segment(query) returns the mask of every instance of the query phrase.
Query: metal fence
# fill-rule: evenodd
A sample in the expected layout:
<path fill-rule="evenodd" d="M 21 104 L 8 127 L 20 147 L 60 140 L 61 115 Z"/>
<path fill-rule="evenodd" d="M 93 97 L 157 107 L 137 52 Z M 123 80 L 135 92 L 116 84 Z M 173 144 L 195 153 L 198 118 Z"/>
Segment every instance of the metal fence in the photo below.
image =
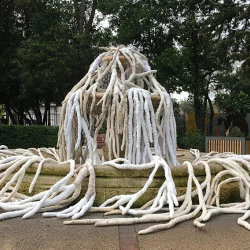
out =
<path fill-rule="evenodd" d="M 58 126 L 60 121 L 60 114 L 56 113 L 50 113 L 50 125 L 53 126 Z M 36 118 L 34 113 L 32 112 L 30 112 L 30 116 L 26 115 L 26 117 L 30 118 L 31 117 L 35 124 L 36 121 Z M 44 125 L 48 126 L 48 120 L 47 120 Z M 26 121 L 25 124 L 27 125 L 31 125 Z"/>

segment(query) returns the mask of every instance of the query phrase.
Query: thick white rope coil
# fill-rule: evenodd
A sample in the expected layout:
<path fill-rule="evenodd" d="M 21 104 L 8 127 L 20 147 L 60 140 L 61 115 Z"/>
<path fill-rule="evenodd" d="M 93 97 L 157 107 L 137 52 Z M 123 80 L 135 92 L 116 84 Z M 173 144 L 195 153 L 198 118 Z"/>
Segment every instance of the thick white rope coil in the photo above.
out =
<path fill-rule="evenodd" d="M 56 152 L 51 149 L 47 149 L 37 150 L 32 149 L 28 150 L 11 150 L 8 155 L 6 150 L 0 150 L 1 155 L 4 151 L 7 156 L 0 161 L 0 183 L 3 187 L 0 192 L 0 206 L 5 212 L 0 215 L 0 220 L 21 216 L 24 218 L 28 218 L 38 212 L 44 212 L 43 216 L 48 217 L 55 216 L 61 218 L 67 218 L 71 217 L 74 221 L 68 221 L 64 224 L 85 224 L 94 223 L 98 226 L 154 222 L 158 223 L 163 222 L 167 222 L 164 224 L 158 224 L 138 233 L 145 234 L 169 228 L 180 222 L 194 218 L 194 225 L 198 227 L 205 227 L 204 222 L 210 219 L 213 215 L 221 213 L 235 213 L 244 214 L 237 220 L 239 224 L 250 230 L 250 226 L 247 220 L 250 215 L 249 211 L 250 203 L 250 178 L 249 174 L 250 168 L 250 155 L 236 155 L 231 153 L 221 154 L 213 152 L 196 159 L 195 164 L 185 161 L 183 165 L 187 168 L 188 173 L 188 177 L 186 194 L 177 197 L 175 187 L 168 164 L 160 156 L 153 156 L 151 162 L 139 165 L 130 163 L 127 159 L 120 158 L 106 162 L 103 164 L 119 169 L 136 169 L 134 170 L 153 169 L 148 179 L 140 191 L 133 194 L 115 196 L 109 199 L 98 208 L 93 208 L 93 204 L 95 197 L 95 177 L 94 168 L 91 161 L 87 160 L 85 164 L 77 168 L 73 160 L 58 163 L 56 155 L 54 159 L 44 157 L 45 153 L 50 156 Z M 18 192 L 26 171 L 34 162 L 38 163 L 37 171 L 29 189 L 31 192 L 38 178 L 44 163 L 49 162 L 60 164 L 69 164 L 70 168 L 69 173 L 49 189 L 31 197 L 18 193 Z M 143 195 L 153 181 L 156 172 L 161 166 L 164 170 L 166 179 L 160 188 L 154 200 L 149 202 L 139 209 L 132 208 L 133 203 Z M 241 202 L 229 204 L 220 204 L 221 188 L 231 182 L 237 183 L 239 187 Z M 106 215 L 119 213 L 132 215 L 136 218 L 116 218 L 97 220 L 92 221 L 86 220 L 76 220 L 84 215 L 87 211 L 100 212 L 107 212 Z M 78 197 L 82 188 L 82 182 L 88 177 L 88 188 L 84 197 L 74 205 L 58 212 L 53 211 L 67 206 Z M 199 182 L 192 169 L 197 166 L 202 166 L 205 170 L 205 181 Z M 223 169 L 212 178 L 211 169 L 215 164 Z M 194 197 L 198 197 L 198 205 L 194 204 Z M 7 177 L 14 174 L 9 181 Z M 173 208 L 179 204 L 180 202 L 180 207 Z M 194 187 L 191 186 L 193 181 Z M 196 217 L 200 212 L 200 216 Z"/>
<path fill-rule="evenodd" d="M 85 77 L 70 91 L 63 102 L 59 135 L 58 146 L 60 146 L 59 154 L 61 160 L 74 159 L 78 161 L 82 154 L 81 150 L 83 135 L 86 139 L 89 153 L 95 152 L 96 146 L 95 144 L 98 132 L 106 125 L 106 143 L 109 150 L 109 160 L 116 158 L 123 157 L 127 158 L 132 163 L 140 164 L 152 160 L 152 154 L 150 151 L 150 146 L 154 147 L 155 154 L 164 158 L 171 165 L 178 165 L 175 152 L 177 147 L 176 142 L 176 128 L 171 99 L 167 92 L 157 81 L 154 76 L 155 70 L 151 70 L 145 57 L 138 52 L 132 49 L 121 46 L 120 47 L 111 49 L 97 57 L 90 67 L 89 71 Z M 160 104 L 156 107 L 152 104 L 151 95 L 158 95 Z M 103 94 L 101 99 L 98 103 L 96 99 L 98 94 Z M 94 164 L 99 162 L 97 155 L 93 153 L 95 157 Z M 106 89 L 101 88 L 106 84 Z"/>
<path fill-rule="evenodd" d="M 70 218 L 74 220 L 64 224 L 81 223 L 85 224 L 94 223 L 98 226 L 152 222 L 165 222 L 138 232 L 144 234 L 169 228 L 180 222 L 194 218 L 194 225 L 198 227 L 204 227 L 205 223 L 212 215 L 220 213 L 239 213 L 244 215 L 238 219 L 238 223 L 250 230 L 249 222 L 245 221 L 249 218 L 250 156 L 238 156 L 231 153 L 218 154 L 213 152 L 201 157 L 199 150 L 191 149 L 196 158 L 193 163 L 187 162 L 183 164 L 188 173 L 187 187 L 185 195 L 177 196 L 175 185 L 171 175 L 170 166 L 178 165 L 176 157 L 176 126 L 170 96 L 154 77 L 155 71 L 151 69 L 145 56 L 132 49 L 122 46 L 109 49 L 96 58 L 83 78 L 68 94 L 63 102 L 62 109 L 58 143 L 59 149 L 59 156 L 55 149 L 22 149 L 10 150 L 5 146 L 0 146 L 0 206 L 5 212 L 0 215 L 0 220 L 21 216 L 26 219 L 38 212 L 44 212 L 43 216 L 48 217 L 55 216 L 61 218 Z M 148 179 L 141 189 L 135 193 L 115 196 L 107 200 L 98 208 L 93 207 L 96 194 L 94 165 L 101 163 L 97 151 L 97 135 L 105 124 L 106 128 L 106 141 L 109 152 L 109 161 L 102 164 L 119 169 L 152 169 Z M 48 162 L 57 165 L 69 165 L 69 172 L 47 190 L 29 197 L 18 192 L 19 191 L 28 168 L 38 162 L 36 173 L 30 184 L 29 192 L 33 191 L 43 167 Z M 132 208 L 133 204 L 146 192 L 152 183 L 159 168 L 163 169 L 165 178 L 155 198 L 145 204 L 139 209 Z M 234 204 L 221 204 L 220 199 L 222 187 L 233 182 L 239 186 L 241 202 Z M 91 211 L 100 211 L 109 214 L 130 214 L 136 218 L 117 218 L 98 220 L 76 220 Z M 205 181 L 199 182 L 194 170 L 197 165 L 205 168 Z M 84 197 L 75 204 L 70 205 L 80 195 L 83 181 L 87 181 L 87 191 Z M 222 170 L 212 178 L 210 166 L 216 165 L 220 166 Z M 158 96 L 159 103 L 156 107 L 152 101 L 152 96 Z M 83 138 L 86 138 L 87 145 L 82 153 Z M 102 95 L 101 99 L 97 102 L 98 93 Z M 198 204 L 194 204 L 194 198 L 198 199 Z M 64 210 L 57 211 L 60 208 Z"/>
<path fill-rule="evenodd" d="M 188 174 L 188 178 L 186 194 L 178 197 L 177 200 L 182 204 L 176 209 L 173 216 L 170 207 L 166 209 L 162 205 L 166 204 L 166 198 L 159 198 L 160 189 L 156 198 L 147 204 L 140 209 L 131 209 L 121 206 L 120 210 L 114 210 L 119 204 L 116 203 L 112 206 L 104 210 L 100 208 L 95 208 L 92 212 L 105 211 L 107 215 L 121 213 L 125 212 L 135 216 L 143 216 L 132 218 L 116 218 L 92 220 L 87 220 L 67 221 L 63 224 L 94 224 L 97 226 L 103 226 L 127 224 L 133 224 L 153 222 L 158 223 L 167 221 L 166 223 L 153 226 L 139 232 L 139 234 L 146 234 L 170 228 L 180 222 L 194 218 L 194 225 L 200 228 L 205 226 L 204 222 L 210 219 L 212 215 L 223 213 L 238 213 L 244 215 L 238 219 L 238 224 L 243 226 L 250 231 L 250 224 L 246 221 L 250 216 L 249 207 L 250 209 L 250 194 L 249 190 L 250 184 L 250 178 L 249 174 L 250 168 L 250 156 L 248 155 L 220 154 L 214 152 L 206 155 L 196 160 L 195 165 L 186 161 L 183 165 L 187 168 Z M 238 183 L 240 191 L 240 196 L 242 202 L 227 204 L 220 204 L 221 187 L 232 182 Z M 205 170 L 205 180 L 200 183 L 194 173 L 193 168 L 196 166 L 203 166 Z M 211 169 L 215 164 L 224 169 L 212 178 Z M 120 168 L 127 165 L 126 162 L 118 167 L 115 161 L 107 162 L 108 165 Z M 198 205 L 194 204 L 194 197 L 198 197 Z M 115 197 L 112 201 L 120 200 L 124 197 Z M 149 163 L 141 167 L 147 168 L 151 167 Z M 103 207 L 109 203 L 110 199 L 103 204 Z M 153 205 L 157 201 L 160 206 Z M 157 210 L 158 214 L 152 214 Z M 193 189 L 192 182 L 195 184 Z M 196 217 L 200 212 L 200 216 Z M 131 165 L 131 168 L 136 167 Z"/>
<path fill-rule="evenodd" d="M 123 195 L 109 199 L 101 207 L 120 208 L 123 214 L 135 214 L 139 212 L 131 207 L 147 190 L 152 182 L 156 172 L 159 168 L 163 168 L 165 175 L 165 180 L 160 188 L 157 196 L 149 209 L 141 210 L 139 214 L 146 214 L 158 211 L 168 204 L 171 218 L 174 216 L 174 205 L 178 205 L 174 183 L 172 179 L 169 165 L 177 165 L 176 152 L 176 128 L 171 99 L 165 90 L 157 81 L 153 75 L 157 72 L 149 67 L 146 57 L 133 49 L 122 46 L 116 48 L 111 48 L 97 57 L 90 67 L 88 72 L 83 78 L 67 95 L 62 105 L 58 144 L 59 148 L 59 157 L 54 149 L 49 149 L 9 150 L 1 145 L 0 156 L 0 183 L 3 187 L 0 192 L 0 207 L 7 212 L 0 215 L 0 219 L 4 219 L 19 216 L 28 218 L 40 211 L 45 212 L 43 216 L 53 216 L 76 219 L 82 216 L 92 208 L 95 197 L 95 178 L 94 165 L 101 163 L 97 151 L 97 135 L 106 123 L 106 141 L 109 152 L 109 164 L 114 167 L 119 168 L 117 161 L 111 159 L 123 157 L 122 169 L 135 169 L 152 168 L 152 172 L 142 189 L 135 194 Z M 38 163 L 36 174 L 30 184 L 29 192 L 32 193 L 43 167 L 46 162 L 61 164 L 71 164 L 69 173 L 49 189 L 31 197 L 24 196 L 18 193 L 27 170 L 34 163 Z M 84 197 L 77 203 L 59 212 L 53 212 L 53 210 L 67 206 L 80 194 L 83 180 L 88 176 L 88 188 Z M 151 95 L 158 96 L 160 104 L 155 107 L 152 102 Z M 82 152 L 83 138 L 85 138 L 87 143 L 84 152 Z M 101 100 L 96 101 L 98 94 L 102 94 Z M 76 168 L 76 162 L 82 162 L 80 166 Z M 153 147 L 155 156 L 152 152 L 151 147 Z M 99 112 L 96 111 L 99 106 Z"/>

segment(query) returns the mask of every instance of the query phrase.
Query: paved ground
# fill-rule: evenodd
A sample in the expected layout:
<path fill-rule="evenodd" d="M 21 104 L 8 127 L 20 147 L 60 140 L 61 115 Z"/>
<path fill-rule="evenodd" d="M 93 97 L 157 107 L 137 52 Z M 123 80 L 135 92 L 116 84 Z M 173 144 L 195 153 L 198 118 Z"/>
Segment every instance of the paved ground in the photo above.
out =
<path fill-rule="evenodd" d="M 104 250 L 109 249 L 125 250 L 142 249 L 146 250 L 161 249 L 246 249 L 250 249 L 250 232 L 237 224 L 238 215 L 223 215 L 212 218 L 206 225 L 205 230 L 199 230 L 193 226 L 192 221 L 188 221 L 180 224 L 171 229 L 148 235 L 137 235 L 138 231 L 152 224 L 144 224 L 133 226 L 124 226 L 96 227 L 93 225 L 63 225 L 63 220 L 52 218 L 44 218 L 39 214 L 32 218 L 26 220 L 19 218 L 2 221 L 0 223 L 0 250 L 19 249 L 42 249 L 47 250 L 54 249 L 58 249 L 62 250 L 67 249 L 91 249 Z M 87 218 L 101 218 L 102 214 L 91 214 Z"/>

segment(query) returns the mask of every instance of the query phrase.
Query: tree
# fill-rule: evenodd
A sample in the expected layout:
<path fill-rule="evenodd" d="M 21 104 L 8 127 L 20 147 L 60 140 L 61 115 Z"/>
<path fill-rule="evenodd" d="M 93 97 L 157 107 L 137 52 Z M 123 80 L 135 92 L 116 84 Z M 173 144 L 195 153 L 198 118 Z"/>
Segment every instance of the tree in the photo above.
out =
<path fill-rule="evenodd" d="M 246 66 L 249 60 L 246 60 L 244 65 L 242 69 L 235 73 L 227 76 L 226 81 L 222 83 L 215 98 L 215 104 L 219 107 L 221 111 L 238 118 L 244 118 L 249 111 L 250 113 L 250 87 L 249 68 Z"/>
<path fill-rule="evenodd" d="M 49 116 L 50 104 L 52 102 L 58 103 L 63 99 L 58 97 L 63 93 L 65 95 L 65 89 L 68 90 L 69 88 L 67 81 L 69 79 L 71 62 L 70 57 L 70 50 L 69 41 L 71 34 L 69 23 L 70 17 L 64 14 L 64 12 L 60 10 L 60 5 L 49 1 L 46 3 L 39 0 L 35 6 L 36 10 L 29 19 L 31 23 L 25 25 L 30 28 L 25 29 L 24 38 L 17 50 L 15 60 L 13 60 L 13 72 L 15 72 L 16 79 L 20 81 L 20 89 L 18 97 L 19 100 L 22 105 L 22 110 L 19 109 L 19 115 L 22 115 L 24 111 L 33 110 L 36 117 L 36 121 L 33 121 L 32 117 L 30 116 L 32 123 L 39 124 L 44 124 Z M 45 110 L 44 117 L 41 113 L 40 106 L 43 102 L 45 105 Z M 48 122 L 50 125 L 50 120 Z"/>
<path fill-rule="evenodd" d="M 207 107 L 208 104 L 210 108 L 210 118 L 211 122 L 213 118 L 213 107 L 209 95 L 210 91 L 217 84 L 219 72 L 224 71 L 230 72 L 232 69 L 232 64 L 234 60 L 239 59 L 242 54 L 245 42 L 244 36 L 248 21 L 247 17 L 248 5 L 243 1 L 213 1 L 201 0 L 197 1 L 183 0 L 179 1 L 171 0 L 167 1 L 163 0 L 159 1 L 150 0 L 144 1 L 137 1 L 127 0 L 122 3 L 115 1 L 103 1 L 105 4 L 102 10 L 104 14 L 109 14 L 110 26 L 116 34 L 115 39 L 117 43 L 131 44 L 136 46 L 145 54 L 150 58 L 152 66 L 158 70 L 157 78 L 165 87 L 169 92 L 178 91 L 188 91 L 195 107 L 196 127 L 204 134 L 204 125 Z"/>
<path fill-rule="evenodd" d="M 213 113 L 213 107 L 209 95 L 210 91 L 218 82 L 218 78 L 221 72 L 227 71 L 228 72 L 232 71 L 232 64 L 240 55 L 245 43 L 243 30 L 247 21 L 245 14 L 247 6 L 242 3 L 237 1 L 211 2 L 203 0 L 197 1 L 172 1 L 173 14 L 171 18 L 171 23 L 170 32 L 171 32 L 176 44 L 175 48 L 170 48 L 164 51 L 161 62 L 163 68 L 170 69 L 169 82 L 170 85 L 177 87 L 177 90 L 188 91 L 193 101 L 195 112 L 196 128 L 204 134 L 204 126 L 206 111 L 207 102 L 210 108 L 210 120 L 212 123 Z M 244 24 L 241 28 L 240 25 L 244 20 Z"/>
<path fill-rule="evenodd" d="M 12 114 L 11 109 L 15 103 L 17 105 L 18 101 L 17 98 L 20 87 L 20 82 L 13 78 L 11 71 L 12 69 L 12 61 L 15 56 L 16 50 L 22 38 L 22 34 L 19 28 L 19 24 L 17 21 L 15 13 L 15 5 L 14 0 L 4 0 L 1 2 L 0 15 L 0 76 L 1 74 L 0 81 L 0 104 L 5 104 L 5 108 L 7 112 L 9 112 L 11 117 L 14 122 L 16 122 L 16 117 Z"/>
<path fill-rule="evenodd" d="M 216 89 L 217 93 L 215 100 L 218 107 L 224 112 L 231 115 L 237 119 L 243 119 L 250 110 L 250 105 L 249 107 L 250 99 L 250 40 L 250 36 L 249 19 L 243 19 L 246 21 L 242 23 L 242 29 L 239 35 L 240 35 L 243 42 L 241 45 L 239 53 L 235 54 L 237 59 L 241 60 L 241 66 L 237 69 L 232 72 L 226 72 L 220 75 L 220 84 L 218 84 Z M 250 6 L 241 14 L 245 17 L 250 13 Z"/>
<path fill-rule="evenodd" d="M 15 48 L 11 47 L 13 53 L 6 53 L 11 58 L 8 62 L 8 69 L 5 65 L 5 71 L 7 80 L 1 82 L 0 96 L 3 96 L 0 103 L 5 104 L 8 113 L 13 123 L 23 123 L 25 118 L 24 113 L 33 110 L 36 117 L 34 121 L 30 115 L 29 118 L 33 124 L 50 124 L 49 116 L 50 106 L 50 102 L 60 103 L 73 84 L 81 79 L 86 72 L 95 55 L 96 50 L 93 46 L 93 36 L 98 45 L 98 32 L 95 28 L 95 17 L 97 1 L 80 1 L 55 1 L 51 0 L 47 1 L 40 0 L 36 1 L 28 0 L 22 1 L 5 1 L 7 10 L 11 10 L 5 15 L 6 23 L 2 24 L 6 30 L 11 19 L 12 25 L 17 24 L 20 36 Z M 4 48 L 8 48 L 14 39 L 8 39 L 5 44 Z M 45 113 L 41 114 L 40 107 L 41 104 L 45 104 Z M 13 28 L 8 34 L 12 34 L 15 29 Z M 0 33 L 4 36 L 4 31 Z"/>
<path fill-rule="evenodd" d="M 112 0 L 114 1 L 102 0 L 99 8 L 102 13 L 107 16 L 110 24 L 109 29 L 113 30 L 113 43 L 118 44 L 130 45 L 134 46 L 149 58 L 150 64 L 154 67 L 158 57 L 164 49 L 173 46 L 173 41 L 169 35 L 168 26 L 169 22 L 163 19 L 164 17 L 169 16 L 171 9 L 166 9 L 165 5 L 168 5 L 168 1 L 141 0 L 137 1 L 130 0 L 122 1 Z"/>
<path fill-rule="evenodd" d="M 97 9 L 99 0 L 98 2 L 98 0 L 87 1 L 85 0 L 78 1 L 80 0 L 73 0 L 74 5 L 76 25 L 78 30 L 80 33 L 85 32 L 89 35 L 94 29 L 93 25 L 94 23 L 95 13 Z"/>

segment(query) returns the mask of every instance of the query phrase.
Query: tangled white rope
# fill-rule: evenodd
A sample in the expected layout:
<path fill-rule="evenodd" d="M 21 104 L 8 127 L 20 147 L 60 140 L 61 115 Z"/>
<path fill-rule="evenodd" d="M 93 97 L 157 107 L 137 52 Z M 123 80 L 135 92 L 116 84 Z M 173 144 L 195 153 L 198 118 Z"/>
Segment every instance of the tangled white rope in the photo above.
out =
<path fill-rule="evenodd" d="M 194 225 L 200 228 L 205 226 L 204 222 L 210 219 L 211 215 L 222 213 L 238 213 L 244 215 L 238 219 L 238 224 L 241 225 L 250 230 L 250 224 L 246 221 L 250 215 L 249 209 L 250 205 L 249 195 L 250 179 L 249 173 L 250 167 L 250 155 L 235 155 L 231 153 L 221 154 L 212 152 L 205 156 L 195 160 L 195 164 L 186 161 L 183 165 L 187 168 L 188 176 L 186 194 L 178 197 L 177 200 L 181 203 L 180 207 L 175 209 L 174 216 L 171 211 L 161 206 L 156 210 L 154 210 L 156 200 L 160 205 L 160 200 L 165 204 L 167 203 L 167 199 L 161 198 L 157 195 L 156 199 L 142 208 L 138 209 L 125 210 L 126 213 L 136 216 L 142 215 L 142 217 L 128 218 L 114 218 L 108 219 L 86 220 L 67 221 L 63 224 L 94 224 L 98 226 L 145 223 L 150 222 L 158 222 L 169 221 L 165 224 L 157 224 L 139 232 L 139 234 L 146 234 L 161 230 L 170 228 L 180 222 L 194 218 Z M 220 194 L 222 186 L 232 182 L 237 182 L 240 190 L 240 197 L 243 202 L 228 204 L 220 204 Z M 201 184 L 198 180 L 194 173 L 194 167 L 203 167 L 205 170 L 205 179 Z M 215 164 L 223 168 L 223 170 L 221 171 L 212 178 L 211 167 Z M 198 195 L 198 205 L 194 205 L 194 198 Z M 106 213 L 107 214 L 114 214 L 117 212 L 115 211 Z M 122 206 L 120 209 L 123 214 L 124 209 Z M 202 213 L 199 217 L 195 218 L 200 212 Z M 157 211 L 163 213 L 152 214 Z M 192 182 L 194 182 L 195 187 L 192 187 Z"/>
<path fill-rule="evenodd" d="M 157 81 L 154 76 L 155 70 L 151 70 L 145 56 L 134 50 L 122 46 L 110 49 L 96 58 L 85 77 L 70 91 L 63 102 L 61 114 L 61 122 L 58 142 L 60 158 L 62 160 L 74 159 L 78 162 L 82 155 L 82 133 L 88 141 L 87 149 L 94 164 L 100 163 L 96 150 L 96 144 L 97 136 L 102 127 L 106 125 L 106 141 L 109 151 L 109 160 L 116 158 L 123 157 L 129 160 L 133 164 L 141 164 L 152 160 L 152 155 L 150 146 L 152 145 L 157 155 L 162 157 L 170 164 L 177 165 L 176 152 L 176 128 L 171 99 L 169 95 L 166 91 Z M 160 99 L 158 107 L 154 109 L 151 98 L 153 96 Z M 101 99 L 97 101 L 99 95 Z"/>
<path fill-rule="evenodd" d="M 53 149 L 25 149 L 10 150 L 4 146 L 0 146 L 0 206 L 5 212 L 0 215 L 0 220 L 21 216 L 26 219 L 38 212 L 43 212 L 43 216 L 48 217 L 70 218 L 74 221 L 66 221 L 65 224 L 87 224 L 94 223 L 98 226 L 138 223 L 169 221 L 165 224 L 160 224 L 138 232 L 144 234 L 172 227 L 176 224 L 195 217 L 198 213 L 202 212 L 200 216 L 193 221 L 197 227 L 203 227 L 206 220 L 216 213 L 244 213 L 243 217 L 239 218 L 238 223 L 250 229 L 249 225 L 245 220 L 250 216 L 249 209 L 249 196 L 250 178 L 248 172 L 250 168 L 250 156 L 237 156 L 229 153 L 220 155 L 213 153 L 201 157 L 197 150 L 190 151 L 197 157 L 193 164 L 185 161 L 183 165 L 187 168 L 188 177 L 186 194 L 178 197 L 171 173 L 170 165 L 178 165 L 176 157 L 176 128 L 170 96 L 154 77 L 155 71 L 150 69 L 146 58 L 138 52 L 132 49 L 121 46 L 117 48 L 111 48 L 96 58 L 85 77 L 70 91 L 63 102 L 58 142 L 59 154 Z M 93 206 L 96 195 L 95 180 L 95 167 L 98 163 L 119 169 L 153 169 L 147 181 L 137 193 L 115 196 L 107 200 L 98 208 Z M 64 165 L 69 165 L 69 172 L 62 178 L 48 189 L 33 196 L 27 196 L 18 192 L 22 184 L 23 179 L 28 169 L 38 163 L 35 176 L 30 185 L 28 192 L 32 192 L 45 162 L 51 162 L 57 166 Z M 163 168 L 165 179 L 154 199 L 148 202 L 139 209 L 132 208 L 133 204 L 148 190 L 159 168 Z M 230 182 L 238 182 L 242 203 L 224 205 L 220 204 L 220 188 Z M 109 161 L 101 162 L 97 149 L 97 135 L 100 131 L 106 125 L 106 143 L 109 150 Z M 101 212 L 108 214 L 122 213 L 131 215 L 136 218 L 117 218 L 98 220 L 76 220 L 88 212 Z M 205 179 L 201 184 L 194 173 L 194 167 L 203 167 L 205 171 Z M 71 205 L 81 192 L 82 184 L 88 178 L 87 192 L 84 197 L 75 204 Z M 217 164 L 224 169 L 212 179 L 210 165 Z M 83 138 L 86 138 L 87 145 L 82 153 Z M 194 204 L 194 196 L 198 196 L 198 205 Z M 158 100 L 157 106 L 153 100 Z"/>
<path fill-rule="evenodd" d="M 135 194 L 116 196 L 106 201 L 101 207 L 107 209 L 120 208 L 124 214 L 137 212 L 131 208 L 135 201 L 146 191 L 153 180 L 156 172 L 160 167 L 164 169 L 166 179 L 159 191 L 150 211 L 158 211 L 168 202 L 171 215 L 174 216 L 174 204 L 178 205 L 174 183 L 172 179 L 169 164 L 177 165 L 176 152 L 176 128 L 171 99 L 167 92 L 157 81 L 154 76 L 155 70 L 150 69 L 146 57 L 133 49 L 122 46 L 116 48 L 104 48 L 105 52 L 98 56 L 90 67 L 88 72 L 80 82 L 73 87 L 64 100 L 61 111 L 61 120 L 58 139 L 59 157 L 53 149 L 41 149 L 19 150 L 11 151 L 1 145 L 0 178 L 0 185 L 4 185 L 0 193 L 0 207 L 7 212 L 0 215 L 0 219 L 22 216 L 27 218 L 40 211 L 45 211 L 44 216 L 70 217 L 75 220 L 90 210 L 95 199 L 95 176 L 94 165 L 101 163 L 97 150 L 96 142 L 99 131 L 106 126 L 106 142 L 109 153 L 109 160 L 107 164 L 116 168 L 131 169 L 138 169 L 151 168 L 152 172 L 143 188 Z M 24 196 L 18 193 L 27 169 L 38 161 L 37 171 L 28 191 L 32 192 L 34 186 L 45 162 L 64 164 L 70 164 L 70 172 L 48 190 L 30 197 Z M 88 188 L 84 198 L 74 205 L 59 212 L 49 212 L 52 210 L 68 206 L 80 194 L 82 182 L 88 176 Z M 151 96 L 158 98 L 159 105 L 154 107 Z M 88 142 L 82 153 L 83 138 Z M 120 159 L 124 164 L 112 159 Z M 81 163 L 80 167 L 76 167 L 76 163 Z M 151 146 L 156 153 L 152 153 Z M 145 213 L 149 213 L 148 209 Z"/>
<path fill-rule="evenodd" d="M 117 159 L 106 162 L 103 164 L 120 169 L 143 169 L 154 168 L 143 188 L 134 194 L 116 196 L 109 199 L 99 207 L 92 207 L 95 196 L 95 188 L 93 185 L 95 176 L 93 167 L 90 162 L 86 162 L 86 164 L 77 168 L 73 160 L 69 160 L 70 168 L 70 172 L 48 190 L 40 193 L 31 197 L 18 193 L 21 181 L 27 168 L 31 166 L 33 162 L 39 162 L 36 175 L 31 183 L 29 191 L 31 192 L 42 168 L 43 164 L 47 161 L 51 161 L 58 164 L 56 153 L 53 149 L 41 149 L 19 150 L 12 151 L 8 150 L 0 150 L 0 154 L 3 158 L 0 162 L 1 173 L 0 178 L 0 184 L 6 183 L 2 189 L 0 195 L 1 198 L 0 207 L 7 212 L 0 214 L 0 220 L 21 216 L 28 218 L 37 212 L 44 212 L 43 216 L 47 217 L 54 216 L 61 218 L 70 218 L 75 219 L 64 224 L 88 224 L 92 223 L 98 226 L 144 223 L 151 222 L 158 222 L 169 221 L 165 224 L 159 224 L 139 232 L 141 234 L 145 234 L 169 228 L 180 222 L 194 218 L 201 212 L 200 216 L 194 220 L 194 225 L 198 227 L 204 227 L 204 222 L 210 219 L 212 215 L 220 213 L 239 213 L 244 215 L 237 220 L 239 224 L 250 230 L 250 224 L 246 221 L 250 215 L 249 210 L 250 204 L 249 195 L 250 179 L 249 175 L 250 165 L 250 155 L 235 155 L 231 153 L 220 154 L 212 152 L 200 158 L 198 150 L 192 151 L 198 157 L 193 164 L 187 161 L 183 164 L 187 169 L 188 173 L 188 177 L 186 194 L 176 198 L 176 193 L 174 184 L 170 173 L 170 169 L 167 164 L 162 158 L 155 156 L 151 162 L 146 164 L 136 165 L 130 164 L 128 160 L 124 159 Z M 166 180 L 159 189 L 158 193 L 155 199 L 149 202 L 139 209 L 131 208 L 134 202 L 145 192 L 152 181 L 156 172 L 160 166 L 164 169 Z M 222 186 L 234 181 L 239 185 L 241 202 L 230 204 L 220 204 L 220 194 Z M 106 212 L 106 215 L 120 213 L 133 215 L 135 218 L 118 218 L 90 220 L 75 220 L 78 218 L 84 215 L 87 211 L 92 212 Z M 84 198 L 74 205 L 58 212 L 49 212 L 70 205 L 78 196 L 81 190 L 81 184 L 84 178 L 90 175 L 88 190 Z M 194 168 L 201 167 L 205 169 L 205 179 L 200 183 L 194 173 Z M 223 169 L 212 178 L 211 167 L 215 164 Z M 15 172 L 11 180 L 6 181 L 6 177 Z M 193 204 L 195 196 L 198 196 L 198 205 Z M 182 204 L 174 210 L 174 205 L 178 206 L 178 202 Z M 44 157 L 45 153 L 49 158 Z M 74 182 L 70 181 L 74 177 Z M 194 181 L 194 187 L 191 186 Z M 168 204 L 167 208 L 164 206 Z M 66 164 L 62 162 L 60 164 Z"/>

